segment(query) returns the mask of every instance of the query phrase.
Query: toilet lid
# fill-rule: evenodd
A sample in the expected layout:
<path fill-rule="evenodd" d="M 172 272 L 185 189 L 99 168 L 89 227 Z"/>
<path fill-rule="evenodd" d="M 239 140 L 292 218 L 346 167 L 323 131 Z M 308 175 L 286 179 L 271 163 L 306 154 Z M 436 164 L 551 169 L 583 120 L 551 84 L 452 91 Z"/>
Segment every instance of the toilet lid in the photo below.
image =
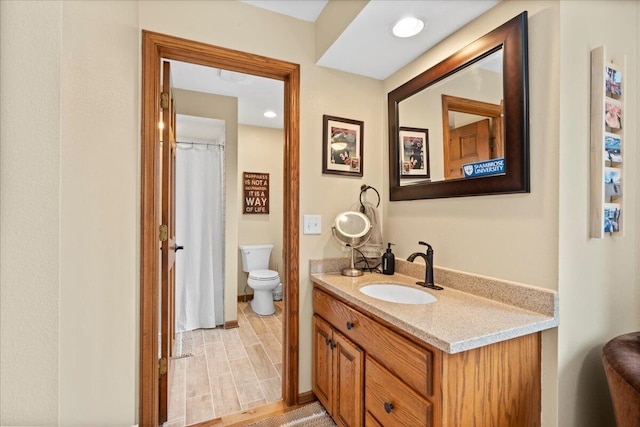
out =
<path fill-rule="evenodd" d="M 269 270 L 257 270 L 250 272 L 250 273 L 249 277 L 255 280 L 272 280 L 278 277 L 278 273 L 277 271 Z"/>

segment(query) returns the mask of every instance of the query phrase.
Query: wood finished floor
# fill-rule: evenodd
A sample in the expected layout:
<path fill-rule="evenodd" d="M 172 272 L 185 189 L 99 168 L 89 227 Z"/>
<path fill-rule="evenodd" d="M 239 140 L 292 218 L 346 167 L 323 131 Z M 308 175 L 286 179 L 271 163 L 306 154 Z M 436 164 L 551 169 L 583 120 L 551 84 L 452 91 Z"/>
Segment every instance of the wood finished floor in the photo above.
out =
<path fill-rule="evenodd" d="M 271 316 L 260 316 L 255 314 L 248 303 L 238 303 L 238 328 L 230 329 L 201 329 L 177 334 L 171 371 L 172 379 L 169 394 L 168 420 L 163 426 L 168 427 L 181 427 L 208 420 L 280 400 L 282 393 L 282 313 L 283 303 L 276 301 L 276 313 Z"/>

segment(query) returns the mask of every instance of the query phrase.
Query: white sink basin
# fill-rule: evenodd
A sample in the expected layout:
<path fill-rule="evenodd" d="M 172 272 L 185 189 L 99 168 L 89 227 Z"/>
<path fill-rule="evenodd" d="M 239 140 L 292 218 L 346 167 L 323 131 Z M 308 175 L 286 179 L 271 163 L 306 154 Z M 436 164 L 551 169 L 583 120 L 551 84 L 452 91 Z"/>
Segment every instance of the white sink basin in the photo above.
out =
<path fill-rule="evenodd" d="M 437 298 L 427 292 L 422 290 L 400 285 L 383 283 L 381 284 L 373 284 L 364 286 L 359 289 L 364 294 L 377 299 L 389 302 L 408 304 L 426 304 L 436 302 Z"/>

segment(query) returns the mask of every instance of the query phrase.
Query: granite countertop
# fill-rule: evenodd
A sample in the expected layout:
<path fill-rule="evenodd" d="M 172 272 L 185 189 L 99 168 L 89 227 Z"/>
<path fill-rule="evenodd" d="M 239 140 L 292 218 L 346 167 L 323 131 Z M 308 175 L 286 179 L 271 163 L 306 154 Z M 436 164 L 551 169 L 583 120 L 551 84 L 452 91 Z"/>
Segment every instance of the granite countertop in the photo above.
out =
<path fill-rule="evenodd" d="M 318 268 L 311 268 L 311 280 L 318 286 L 327 290 L 358 307 L 390 323 L 429 344 L 448 353 L 456 353 L 552 328 L 558 325 L 558 303 L 557 292 L 506 282 L 496 281 L 507 291 L 516 292 L 525 291 L 527 301 L 524 308 L 499 300 L 506 300 L 493 290 L 494 299 L 474 294 L 472 289 L 458 290 L 439 281 L 436 273 L 436 284 L 443 285 L 445 289 L 437 291 L 415 285 L 416 277 L 402 274 L 386 275 L 375 273 L 366 273 L 360 277 L 346 277 L 338 273 L 317 273 Z M 362 286 L 376 283 L 395 283 L 424 290 L 437 298 L 436 302 L 418 305 L 386 302 L 363 294 L 359 290 Z M 482 284 L 484 289 L 492 284 L 490 278 L 488 282 Z M 483 277 L 471 275 L 471 279 L 479 277 Z M 543 301 L 540 306 L 538 299 Z"/>

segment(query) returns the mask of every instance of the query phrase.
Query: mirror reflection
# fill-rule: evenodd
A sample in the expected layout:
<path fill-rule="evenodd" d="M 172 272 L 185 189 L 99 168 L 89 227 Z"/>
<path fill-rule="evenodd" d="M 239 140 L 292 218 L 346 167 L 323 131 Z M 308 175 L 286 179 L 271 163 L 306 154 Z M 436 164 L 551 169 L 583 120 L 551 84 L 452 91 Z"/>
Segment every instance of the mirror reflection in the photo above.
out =
<path fill-rule="evenodd" d="M 503 123 L 503 50 L 499 49 L 452 75 L 435 83 L 398 103 L 398 155 L 401 186 L 419 183 L 472 178 L 504 174 L 505 166 L 504 128 Z"/>

